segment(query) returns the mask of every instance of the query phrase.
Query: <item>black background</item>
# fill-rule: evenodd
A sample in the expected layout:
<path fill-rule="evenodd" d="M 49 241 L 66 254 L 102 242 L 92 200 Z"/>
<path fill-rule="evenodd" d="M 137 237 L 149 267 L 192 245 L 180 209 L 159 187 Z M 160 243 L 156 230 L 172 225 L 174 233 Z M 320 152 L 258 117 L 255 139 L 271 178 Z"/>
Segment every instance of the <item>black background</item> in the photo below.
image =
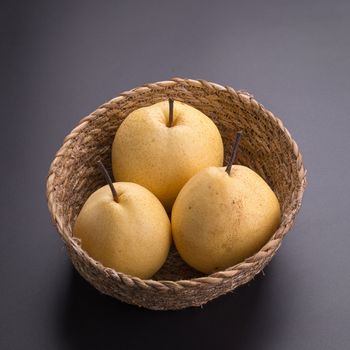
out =
<path fill-rule="evenodd" d="M 1 164 L 0 349 L 55 349 L 156 347 L 263 349 L 348 349 L 350 340 L 349 206 L 350 122 L 349 112 L 350 1 L 246 1 L 2 1 L 0 11 L 1 34 L 0 51 L 1 132 L 0 145 Z M 207 80 L 249 91 L 262 103 L 282 119 L 300 146 L 308 173 L 308 186 L 297 222 L 270 265 L 250 283 L 200 308 L 174 312 L 154 312 L 127 305 L 98 293 L 74 272 L 60 239 L 50 221 L 45 196 L 45 182 L 49 165 L 64 138 L 79 120 L 105 101 L 128 89 L 150 82 L 169 79 L 174 76 Z"/>

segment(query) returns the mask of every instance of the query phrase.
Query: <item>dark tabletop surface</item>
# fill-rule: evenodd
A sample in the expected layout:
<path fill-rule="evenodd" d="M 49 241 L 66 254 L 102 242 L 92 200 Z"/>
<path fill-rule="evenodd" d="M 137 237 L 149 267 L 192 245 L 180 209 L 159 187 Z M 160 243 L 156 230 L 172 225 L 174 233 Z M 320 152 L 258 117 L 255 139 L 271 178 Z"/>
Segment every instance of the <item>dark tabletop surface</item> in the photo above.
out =
<path fill-rule="evenodd" d="M 12 1 L 1 1 L 0 16 L 1 31 L 0 58 L 1 134 L 0 143 L 1 166 L 0 323 L 0 349 L 63 349 L 159 347 L 172 348 L 272 349 L 348 349 L 350 341 L 350 236 L 349 232 L 350 124 L 349 108 L 350 88 L 350 1 L 344 1 L 85 1 Z M 64 138 L 80 119 L 105 101 L 128 89 L 150 82 L 168 79 L 175 76 L 204 79 L 250 91 L 263 104 L 281 118 L 300 146 L 308 173 L 308 187 L 295 225 L 270 265 L 250 283 L 200 308 L 174 312 L 155 312 L 127 305 L 97 292 L 74 271 L 60 239 L 51 223 L 45 197 L 45 182 L 49 165 Z"/>

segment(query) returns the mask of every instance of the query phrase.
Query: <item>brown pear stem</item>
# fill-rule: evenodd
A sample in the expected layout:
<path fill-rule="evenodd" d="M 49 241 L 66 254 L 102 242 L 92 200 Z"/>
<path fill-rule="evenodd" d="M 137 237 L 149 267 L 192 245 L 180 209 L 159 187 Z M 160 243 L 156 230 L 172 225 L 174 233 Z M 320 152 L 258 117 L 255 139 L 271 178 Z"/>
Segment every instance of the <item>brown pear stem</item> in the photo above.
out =
<path fill-rule="evenodd" d="M 172 127 L 173 125 L 173 112 L 174 100 L 170 98 L 169 99 L 169 120 L 168 127 Z"/>
<path fill-rule="evenodd" d="M 100 171 L 104 177 L 110 188 L 112 193 L 113 198 L 117 203 L 118 201 L 118 195 L 116 190 L 111 179 L 111 178 L 108 173 L 105 167 L 101 161 L 97 161 Z"/>
<path fill-rule="evenodd" d="M 228 163 L 225 171 L 230 175 L 232 166 L 234 161 L 236 157 L 237 152 L 240 140 L 242 135 L 242 131 L 238 131 L 236 134 L 236 135 L 233 148 L 231 155 L 231 156 Z"/>

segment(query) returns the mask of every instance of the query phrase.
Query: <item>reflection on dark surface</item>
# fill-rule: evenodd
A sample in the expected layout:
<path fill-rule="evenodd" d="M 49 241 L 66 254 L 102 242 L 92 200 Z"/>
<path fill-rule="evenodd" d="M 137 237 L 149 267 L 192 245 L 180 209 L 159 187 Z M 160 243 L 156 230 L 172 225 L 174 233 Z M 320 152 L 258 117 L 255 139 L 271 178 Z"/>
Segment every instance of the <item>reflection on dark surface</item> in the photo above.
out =
<path fill-rule="evenodd" d="M 268 318 L 266 314 L 266 307 L 270 308 L 272 300 L 271 293 L 271 286 L 272 280 L 260 273 L 254 280 L 230 293 L 215 300 L 200 308 L 193 308 L 177 311 L 153 311 L 126 304 L 107 296 L 101 294 L 91 286 L 72 268 L 71 277 L 71 284 L 64 305 L 61 323 L 63 337 L 71 348 L 103 348 L 107 346 L 113 346 L 121 348 L 130 347 L 135 348 L 147 345 L 162 346 L 166 348 L 195 347 L 201 344 L 214 347 L 221 346 L 240 348 L 247 346 L 262 346 L 260 335 L 263 329 L 272 333 L 272 326 L 264 327 L 264 320 Z M 269 338 L 265 331 L 263 339 Z M 228 339 L 232 339 L 230 344 L 226 343 Z M 274 318 L 269 315 L 270 322 Z"/>

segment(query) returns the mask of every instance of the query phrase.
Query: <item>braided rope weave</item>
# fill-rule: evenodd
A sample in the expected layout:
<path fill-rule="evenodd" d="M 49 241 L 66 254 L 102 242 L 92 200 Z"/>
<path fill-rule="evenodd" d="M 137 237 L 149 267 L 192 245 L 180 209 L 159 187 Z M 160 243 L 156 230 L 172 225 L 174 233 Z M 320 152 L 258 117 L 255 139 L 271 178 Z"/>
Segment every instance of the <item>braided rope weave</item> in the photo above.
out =
<path fill-rule="evenodd" d="M 101 292 L 117 298 L 125 302 L 152 309 L 178 309 L 201 305 L 249 281 L 266 266 L 279 247 L 284 236 L 291 227 L 301 204 L 306 182 L 306 173 L 298 146 L 280 120 L 267 110 L 246 92 L 236 91 L 232 88 L 201 80 L 173 78 L 175 79 L 145 85 L 126 92 L 104 104 L 95 111 L 81 120 L 76 128 L 65 138 L 50 167 L 47 182 L 47 195 L 49 211 L 74 265 L 80 274 Z M 242 130 L 244 135 L 240 147 L 237 162 L 248 166 L 261 175 L 270 185 L 280 201 L 282 213 L 281 225 L 268 242 L 258 252 L 241 263 L 227 269 L 207 276 L 194 271 L 182 261 L 173 247 L 166 262 L 160 271 L 150 280 L 144 280 L 106 268 L 88 256 L 72 236 L 72 228 L 80 209 L 91 193 L 103 185 L 104 181 L 97 167 L 97 161 L 102 160 L 110 172 L 111 166 L 111 146 L 116 130 L 125 117 L 135 109 L 161 101 L 170 97 L 189 104 L 202 111 L 214 121 L 220 130 L 225 148 L 225 161 L 229 158 L 230 147 L 236 131 Z"/>

